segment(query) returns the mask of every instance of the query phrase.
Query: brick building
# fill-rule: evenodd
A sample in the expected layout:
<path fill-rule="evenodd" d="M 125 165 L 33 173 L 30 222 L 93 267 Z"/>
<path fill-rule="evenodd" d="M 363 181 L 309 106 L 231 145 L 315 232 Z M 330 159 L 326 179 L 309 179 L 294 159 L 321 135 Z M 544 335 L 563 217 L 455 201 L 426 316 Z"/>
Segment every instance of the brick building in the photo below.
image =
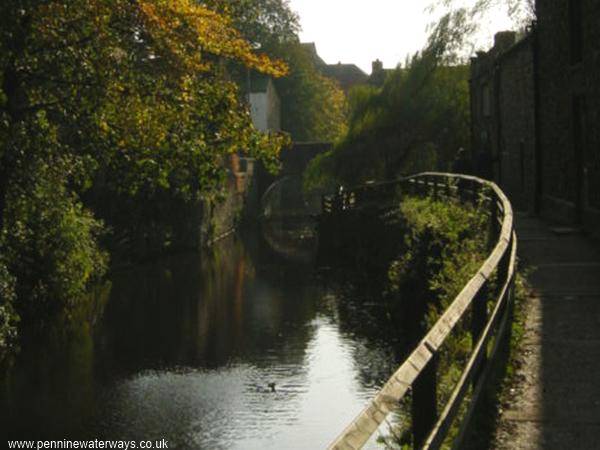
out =
<path fill-rule="evenodd" d="M 511 32 L 497 33 L 493 49 L 472 59 L 471 70 L 471 99 L 473 156 L 475 161 L 484 153 L 492 163 L 494 177 L 506 191 L 517 208 L 540 213 L 544 216 L 565 223 L 578 223 L 597 234 L 600 228 L 600 5 L 597 0 L 537 0 L 537 21 L 520 40 Z"/>

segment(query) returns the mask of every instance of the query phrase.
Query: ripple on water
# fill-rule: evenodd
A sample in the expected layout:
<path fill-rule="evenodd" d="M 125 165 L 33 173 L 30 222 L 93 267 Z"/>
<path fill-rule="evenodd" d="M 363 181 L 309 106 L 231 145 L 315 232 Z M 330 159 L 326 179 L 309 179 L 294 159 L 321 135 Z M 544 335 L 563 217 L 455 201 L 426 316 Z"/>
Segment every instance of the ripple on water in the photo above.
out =
<path fill-rule="evenodd" d="M 295 267 L 292 278 L 281 266 L 282 276 L 269 278 L 270 272 L 248 270 L 250 259 L 236 252 L 224 257 L 200 279 L 193 261 L 184 260 L 170 271 L 177 280 L 160 280 L 160 270 L 141 274 L 138 286 L 126 279 L 125 292 L 115 294 L 96 340 L 89 339 L 86 347 L 75 353 L 72 367 L 64 364 L 33 373 L 62 373 L 65 377 L 58 376 L 33 395 L 29 386 L 13 396 L 18 403 L 39 405 L 38 417 L 51 416 L 39 400 L 47 398 L 53 412 L 65 400 L 63 392 L 72 393 L 73 380 L 90 396 L 74 403 L 80 416 L 85 416 L 89 408 L 92 419 L 81 419 L 86 435 L 110 439 L 169 440 L 171 448 L 194 449 L 308 449 L 325 447 L 363 407 L 393 370 L 393 345 L 370 312 L 378 308 L 360 306 L 356 299 L 347 299 L 312 280 L 299 277 Z M 58 432 L 79 426 L 79 422 L 59 412 L 53 422 Z M 291 285 L 284 280 L 300 278 Z M 24 413 L 23 421 L 33 421 Z"/>
<path fill-rule="evenodd" d="M 364 400 L 374 394 L 374 387 L 361 387 L 352 354 L 360 348 L 356 343 L 345 340 L 334 323 L 326 318 L 319 318 L 311 323 L 312 336 L 304 352 L 304 357 L 299 364 L 287 364 L 275 361 L 273 352 L 266 352 L 260 367 L 247 364 L 234 364 L 214 370 L 196 370 L 180 368 L 160 371 L 147 371 L 119 382 L 105 398 L 108 411 L 104 425 L 113 434 L 135 436 L 141 439 L 160 439 L 166 436 L 174 441 L 178 448 L 241 448 L 245 449 L 292 448 L 315 448 L 325 446 L 364 405 Z M 270 388 L 269 383 L 275 383 L 275 392 Z"/>

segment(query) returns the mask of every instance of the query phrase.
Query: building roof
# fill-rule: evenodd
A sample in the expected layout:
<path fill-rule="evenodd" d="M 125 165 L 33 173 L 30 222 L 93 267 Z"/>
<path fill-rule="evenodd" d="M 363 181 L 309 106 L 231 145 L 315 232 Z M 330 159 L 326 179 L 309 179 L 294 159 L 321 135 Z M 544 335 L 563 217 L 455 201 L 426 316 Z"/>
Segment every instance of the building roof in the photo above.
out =
<path fill-rule="evenodd" d="M 315 65 L 318 69 L 322 69 L 328 65 L 318 54 L 316 49 L 316 45 L 313 41 L 308 43 L 301 43 L 301 45 L 306 52 L 310 55 Z"/>
<path fill-rule="evenodd" d="M 368 75 L 357 66 L 354 64 L 345 64 L 340 63 L 336 64 L 327 64 L 323 70 L 324 75 L 336 79 L 344 90 L 348 90 L 354 85 L 367 83 L 368 79 Z"/>
<path fill-rule="evenodd" d="M 336 64 L 328 64 L 319 56 L 314 42 L 310 42 L 300 44 L 311 57 L 316 68 L 324 75 L 330 78 L 337 80 L 343 90 L 347 91 L 355 85 L 368 84 L 376 86 L 382 86 L 388 74 L 395 69 L 384 69 L 381 61 L 377 60 L 373 62 L 373 69 L 370 75 L 367 74 L 355 64 L 346 64 L 339 62 Z"/>

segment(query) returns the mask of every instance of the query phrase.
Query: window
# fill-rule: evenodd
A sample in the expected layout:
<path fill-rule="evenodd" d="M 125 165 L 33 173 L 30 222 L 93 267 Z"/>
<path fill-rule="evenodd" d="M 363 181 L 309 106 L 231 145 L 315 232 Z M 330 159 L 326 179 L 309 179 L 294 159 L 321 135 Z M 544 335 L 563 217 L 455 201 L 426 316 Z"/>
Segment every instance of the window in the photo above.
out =
<path fill-rule="evenodd" d="M 482 93 L 482 113 L 484 117 L 489 117 L 491 114 L 491 107 L 490 88 L 489 84 L 487 84 L 483 86 Z"/>
<path fill-rule="evenodd" d="M 582 21 L 581 0 L 568 0 L 569 28 L 570 54 L 570 60 L 571 64 L 579 63 L 582 59 L 583 33 Z"/>

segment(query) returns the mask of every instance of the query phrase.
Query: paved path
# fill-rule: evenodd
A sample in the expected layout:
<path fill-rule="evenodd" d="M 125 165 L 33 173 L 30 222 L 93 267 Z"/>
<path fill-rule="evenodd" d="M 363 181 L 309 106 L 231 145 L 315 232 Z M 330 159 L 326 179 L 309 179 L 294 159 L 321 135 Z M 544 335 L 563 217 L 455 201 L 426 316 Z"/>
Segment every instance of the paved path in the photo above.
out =
<path fill-rule="evenodd" d="M 519 215 L 516 220 L 521 265 L 532 268 L 530 279 L 535 292 L 526 305 L 527 317 L 522 366 L 517 372 L 518 382 L 511 396 L 513 400 L 508 410 L 502 412 L 494 446 L 497 449 L 558 449 L 589 450 L 600 449 L 600 251 L 583 235 L 554 229 L 537 219 Z"/>

